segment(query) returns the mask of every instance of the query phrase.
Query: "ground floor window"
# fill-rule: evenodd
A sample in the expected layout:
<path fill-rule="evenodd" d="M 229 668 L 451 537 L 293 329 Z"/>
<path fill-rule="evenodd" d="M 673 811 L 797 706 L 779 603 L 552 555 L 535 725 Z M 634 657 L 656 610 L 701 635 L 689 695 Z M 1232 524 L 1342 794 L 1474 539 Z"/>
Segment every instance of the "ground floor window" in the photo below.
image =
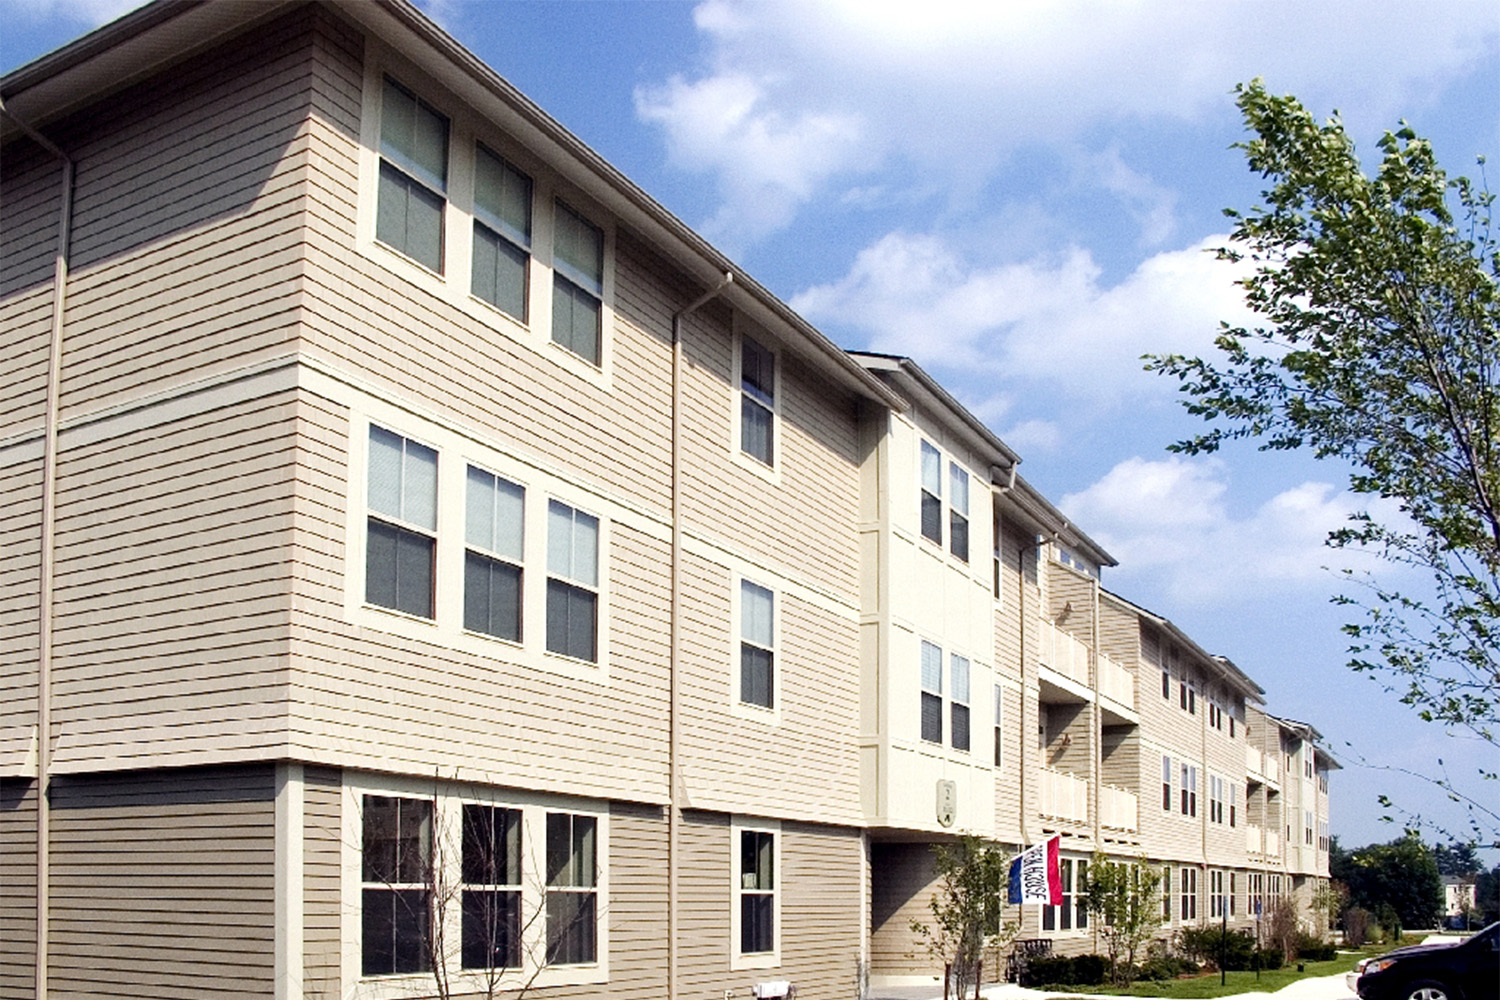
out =
<path fill-rule="evenodd" d="M 1196 868 L 1182 867 L 1179 872 L 1180 912 L 1180 919 L 1184 921 L 1196 920 L 1198 916 L 1198 883 L 1197 876 L 1198 872 Z"/>
<path fill-rule="evenodd" d="M 1062 903 L 1057 906 L 1043 906 L 1042 911 L 1042 925 L 1044 930 L 1061 930 L 1086 929 L 1088 925 L 1088 915 L 1083 894 L 1086 887 L 1088 861 L 1079 859 L 1063 859 L 1059 862 L 1062 887 Z"/>
<path fill-rule="evenodd" d="M 781 864 L 781 831 L 778 823 L 746 818 L 731 822 L 730 858 L 733 886 L 731 925 L 732 941 L 732 965 L 737 968 L 771 967 L 779 963 L 779 908 L 782 879 Z"/>

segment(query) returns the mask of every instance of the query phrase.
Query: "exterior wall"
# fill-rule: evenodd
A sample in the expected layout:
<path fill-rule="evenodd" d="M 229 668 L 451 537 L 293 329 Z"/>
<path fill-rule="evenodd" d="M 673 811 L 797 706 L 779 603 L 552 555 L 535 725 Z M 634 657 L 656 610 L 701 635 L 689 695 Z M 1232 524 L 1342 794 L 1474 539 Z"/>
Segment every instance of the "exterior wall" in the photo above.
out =
<path fill-rule="evenodd" d="M 873 888 L 870 948 L 871 983 L 875 985 L 893 985 L 908 982 L 941 981 L 941 967 L 934 968 L 934 960 L 927 952 L 925 945 L 911 930 L 912 921 L 929 922 L 931 918 L 929 903 L 937 887 L 938 877 L 930 845 L 926 843 L 874 843 L 871 849 L 872 884 Z"/>
<path fill-rule="evenodd" d="M 302 918 L 302 993 L 309 998 L 343 996 L 341 985 L 341 854 L 343 850 L 342 777 L 337 769 L 307 767 L 304 772 L 302 829 L 303 885 Z"/>
<path fill-rule="evenodd" d="M 226 998 L 270 997 L 273 988 L 274 772 L 270 766 L 244 767 L 146 771 L 59 778 L 52 785 L 51 963 L 49 995 L 58 998 L 148 993 L 160 998 L 196 998 L 207 992 Z"/>
<path fill-rule="evenodd" d="M 36 786 L 33 780 L 0 778 L 0 996 L 22 1000 L 35 998 L 36 893 Z"/>
<path fill-rule="evenodd" d="M 1036 738 L 1038 721 L 1037 654 L 1037 627 L 1041 598 L 1036 545 L 1017 525 L 997 512 L 996 519 L 1001 528 L 1000 561 L 1000 598 L 993 616 L 997 677 L 1004 690 L 1004 715 L 1002 728 L 1005 744 L 1001 767 L 995 772 L 996 836 L 1001 839 L 1028 843 L 1038 828 L 1035 817 L 1040 805 L 1035 769 L 1040 766 Z"/>
<path fill-rule="evenodd" d="M 42 462 L 39 449 L 0 448 L 0 780 L 34 772 L 36 733 L 41 503 Z M 19 452 L 35 450 L 37 457 L 23 456 Z"/>

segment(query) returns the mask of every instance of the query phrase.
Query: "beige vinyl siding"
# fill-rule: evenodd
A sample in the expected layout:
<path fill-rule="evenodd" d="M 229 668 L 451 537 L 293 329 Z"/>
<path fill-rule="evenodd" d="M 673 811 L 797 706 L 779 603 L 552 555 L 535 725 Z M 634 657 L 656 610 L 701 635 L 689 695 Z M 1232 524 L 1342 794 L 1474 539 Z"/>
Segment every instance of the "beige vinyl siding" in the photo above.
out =
<path fill-rule="evenodd" d="M 664 809 L 616 802 L 610 806 L 609 869 L 609 985 L 591 990 L 591 995 L 629 1000 L 650 1000 L 666 993 L 667 847 L 667 822 Z"/>
<path fill-rule="evenodd" d="M 0 995 L 10 1000 L 30 1000 L 35 997 L 36 871 L 36 784 L 32 779 L 0 778 Z"/>
<path fill-rule="evenodd" d="M 870 955 L 871 977 L 931 974 L 940 982 L 942 969 L 936 967 L 924 944 L 910 928 L 913 921 L 928 923 L 932 919 L 929 903 L 939 881 L 930 845 L 925 843 L 876 843 L 871 845 L 871 866 L 873 874 Z"/>
<path fill-rule="evenodd" d="M 303 872 L 302 982 L 305 997 L 338 997 L 341 993 L 341 853 L 343 849 L 341 807 L 343 802 L 341 773 L 334 769 L 308 766 L 304 771 L 302 844 Z"/>
<path fill-rule="evenodd" d="M 1037 554 L 1031 539 L 1021 532 L 1011 520 L 1002 518 L 1001 545 L 1001 601 L 995 616 L 995 662 L 997 675 L 1025 685 L 1013 698 L 1008 694 L 1005 721 L 1009 765 L 996 775 L 996 834 L 1012 828 L 1017 841 L 1024 830 L 1034 836 L 1038 828 L 1034 819 L 1040 802 L 1035 773 L 1041 762 L 1036 747 L 1037 722 L 1037 661 L 1041 595 L 1038 576 Z"/>
<path fill-rule="evenodd" d="M 44 411 L 53 299 L 53 274 L 60 220 L 62 164 L 29 140 L 14 139 L 0 151 L 6 169 L 0 176 L 0 230 L 6 237 L 0 244 L 0 356 L 7 360 L 0 368 L 0 440 L 24 430 L 40 432 Z"/>
<path fill-rule="evenodd" d="M 16 775 L 29 753 L 37 720 L 37 670 L 39 650 L 38 630 L 42 459 L 22 459 L 0 453 L 0 482 L 0 769 L 0 774 Z"/>
<path fill-rule="evenodd" d="M 124 995 L 189 1000 L 209 994 L 222 998 L 269 997 L 272 977 L 274 850 L 274 770 L 264 766 L 170 770 L 59 778 L 53 782 L 52 833 L 51 996 L 59 999 Z"/>
<path fill-rule="evenodd" d="M 1048 561 L 1045 568 L 1048 578 L 1047 592 L 1050 618 L 1064 631 L 1072 635 L 1092 649 L 1094 644 L 1093 627 L 1093 598 L 1094 580 L 1056 562 Z"/>
<path fill-rule="evenodd" d="M 62 450 L 59 467 L 52 718 L 59 729 L 53 764 L 62 772 L 222 759 L 237 753 L 266 756 L 284 743 L 291 503 L 295 477 L 294 398 L 285 394 L 249 399 L 156 425 L 129 427 Z"/>

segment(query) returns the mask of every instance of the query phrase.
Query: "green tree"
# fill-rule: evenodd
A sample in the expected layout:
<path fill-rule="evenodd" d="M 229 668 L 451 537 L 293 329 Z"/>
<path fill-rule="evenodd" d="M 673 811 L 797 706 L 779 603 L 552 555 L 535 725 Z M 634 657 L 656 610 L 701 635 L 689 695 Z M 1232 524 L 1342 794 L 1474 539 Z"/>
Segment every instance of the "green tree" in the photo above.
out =
<path fill-rule="evenodd" d="M 951 967 L 958 995 L 962 996 L 975 985 L 975 972 L 986 949 L 1001 947 L 1015 936 L 1019 928 L 1014 922 L 1001 922 L 1001 910 L 1009 859 L 997 845 L 969 834 L 954 844 L 937 844 L 932 847 L 940 883 L 930 902 L 931 924 L 912 920 L 911 930 L 926 942 L 929 953 L 936 959 Z"/>
<path fill-rule="evenodd" d="M 1404 928 L 1423 928 L 1436 926 L 1443 907 L 1443 888 L 1433 851 L 1411 832 L 1386 844 L 1374 844 L 1350 852 L 1348 868 L 1342 878 L 1348 886 L 1350 903 L 1379 914 L 1383 905 L 1390 907 Z"/>
<path fill-rule="evenodd" d="M 1450 876 L 1470 876 L 1481 871 L 1483 866 L 1477 854 L 1475 844 L 1455 841 L 1448 844 L 1439 844 L 1434 846 L 1434 855 L 1440 874 Z"/>
<path fill-rule="evenodd" d="M 1083 895 L 1085 908 L 1092 915 L 1105 943 L 1110 963 L 1112 981 L 1117 986 L 1130 986 L 1136 972 L 1136 955 L 1141 946 L 1151 940 L 1162 923 L 1159 889 L 1161 873 L 1149 865 L 1144 857 L 1134 862 L 1111 862 L 1101 851 L 1096 851 L 1089 866 Z"/>
<path fill-rule="evenodd" d="M 1259 80 L 1237 88 L 1237 104 L 1253 137 L 1241 144 L 1251 169 L 1269 181 L 1261 208 L 1227 212 L 1234 229 L 1219 258 L 1251 266 L 1241 285 L 1259 326 L 1220 328 L 1216 360 L 1169 355 L 1148 358 L 1148 368 L 1178 378 L 1187 410 L 1211 423 L 1209 431 L 1171 446 L 1184 454 L 1209 454 L 1233 439 L 1256 439 L 1263 450 L 1302 450 L 1349 463 L 1351 490 L 1395 505 L 1400 516 L 1384 520 L 1363 512 L 1329 538 L 1331 546 L 1357 546 L 1431 575 L 1431 594 L 1415 596 L 1370 583 L 1360 598 L 1342 594 L 1334 601 L 1359 608 L 1359 620 L 1349 625 L 1351 667 L 1381 679 L 1425 719 L 1467 731 L 1496 746 L 1500 729 L 1500 407 L 1500 263 L 1490 225 L 1491 195 L 1462 177 L 1449 181 L 1428 143 L 1404 124 L 1378 142 L 1382 157 L 1376 177 L 1367 177 L 1339 118 L 1321 124 L 1292 96 L 1272 96 Z M 1487 843 L 1500 831 L 1493 790 L 1471 795 L 1459 790 L 1444 774 L 1432 779 L 1467 805 L 1469 825 Z"/>

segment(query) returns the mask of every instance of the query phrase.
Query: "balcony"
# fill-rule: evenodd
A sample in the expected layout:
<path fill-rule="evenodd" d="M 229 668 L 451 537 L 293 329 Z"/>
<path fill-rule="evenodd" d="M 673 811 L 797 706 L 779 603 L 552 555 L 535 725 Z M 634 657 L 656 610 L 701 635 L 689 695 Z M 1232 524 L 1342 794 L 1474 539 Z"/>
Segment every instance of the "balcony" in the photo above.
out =
<path fill-rule="evenodd" d="M 1272 782 L 1279 782 L 1279 768 L 1276 758 L 1272 755 L 1263 754 L 1258 748 L 1247 745 L 1245 751 L 1247 773 L 1252 776 L 1262 776 Z"/>
<path fill-rule="evenodd" d="M 1099 694 L 1129 708 L 1135 708 L 1135 678 L 1127 669 L 1106 656 L 1100 655 L 1097 660 L 1099 672 Z"/>
<path fill-rule="evenodd" d="M 1089 786 L 1086 780 L 1065 772 L 1043 767 L 1040 771 L 1041 784 L 1040 795 L 1041 801 L 1040 812 L 1044 816 L 1080 824 L 1088 823 L 1088 806 Z"/>
<path fill-rule="evenodd" d="M 1106 785 L 1102 785 L 1100 793 L 1100 822 L 1102 826 L 1123 831 L 1134 832 L 1138 831 L 1138 802 L 1135 794 L 1127 790 Z"/>
<path fill-rule="evenodd" d="M 1040 623 L 1039 638 L 1041 663 L 1085 688 L 1089 687 L 1089 649 L 1085 644 L 1044 619 Z"/>
<path fill-rule="evenodd" d="M 1277 857 L 1281 854 L 1279 834 L 1269 830 L 1265 832 L 1265 839 L 1264 854 L 1269 857 Z"/>
<path fill-rule="evenodd" d="M 1261 827 L 1254 825 L 1246 825 L 1246 849 L 1249 854 L 1261 854 L 1263 849 L 1263 840 L 1264 832 Z"/>

